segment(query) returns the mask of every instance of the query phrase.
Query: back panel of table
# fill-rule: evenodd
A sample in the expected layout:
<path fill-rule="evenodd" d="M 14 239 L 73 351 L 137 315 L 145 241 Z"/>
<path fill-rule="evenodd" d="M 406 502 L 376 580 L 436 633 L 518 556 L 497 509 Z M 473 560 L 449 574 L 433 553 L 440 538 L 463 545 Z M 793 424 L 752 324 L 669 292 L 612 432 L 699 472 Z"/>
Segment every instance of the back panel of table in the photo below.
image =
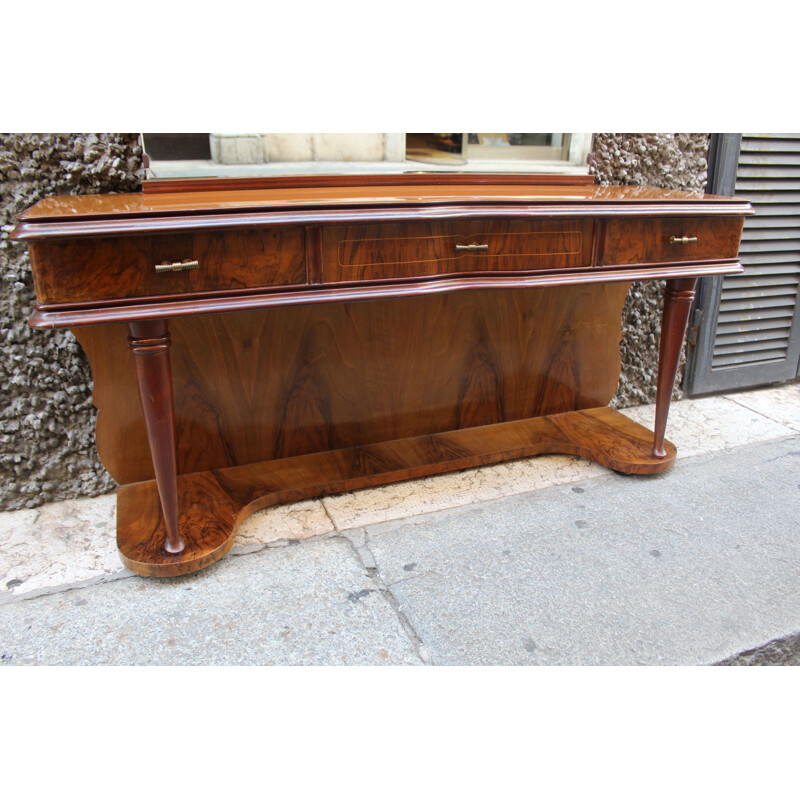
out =
<path fill-rule="evenodd" d="M 472 291 L 397 299 L 284 308 L 180 318 L 170 321 L 179 474 L 218 468 L 606 405 L 616 391 L 620 366 L 621 312 L 629 284 L 615 283 L 541 289 Z M 114 479 L 122 484 L 152 479 L 153 469 L 124 325 L 99 325 L 74 330 L 87 353 L 94 376 L 94 402 L 98 409 L 97 444 L 102 461 Z"/>

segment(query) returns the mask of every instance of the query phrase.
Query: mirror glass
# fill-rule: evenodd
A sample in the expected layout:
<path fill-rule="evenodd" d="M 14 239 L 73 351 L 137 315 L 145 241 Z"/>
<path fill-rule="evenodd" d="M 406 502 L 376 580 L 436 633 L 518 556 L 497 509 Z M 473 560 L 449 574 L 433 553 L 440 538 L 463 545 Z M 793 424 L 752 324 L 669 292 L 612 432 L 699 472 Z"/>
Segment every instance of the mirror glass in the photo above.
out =
<path fill-rule="evenodd" d="M 142 140 L 147 158 L 147 178 L 224 177 L 415 172 L 429 171 L 528 172 L 567 174 L 588 174 L 587 158 L 591 144 L 591 134 L 558 133 L 159 133 L 143 133 Z"/>

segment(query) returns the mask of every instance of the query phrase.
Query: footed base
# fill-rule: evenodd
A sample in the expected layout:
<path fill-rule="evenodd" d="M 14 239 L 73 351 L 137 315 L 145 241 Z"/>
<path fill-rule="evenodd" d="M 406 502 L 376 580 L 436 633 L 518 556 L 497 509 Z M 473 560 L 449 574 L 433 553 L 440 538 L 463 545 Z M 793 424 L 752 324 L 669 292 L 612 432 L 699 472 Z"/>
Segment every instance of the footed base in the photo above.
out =
<path fill-rule="evenodd" d="M 178 476 L 179 528 L 186 545 L 182 553 L 170 554 L 163 549 L 166 535 L 156 481 L 123 485 L 118 488 L 117 542 L 123 565 L 140 574 L 157 577 L 175 576 L 199 571 L 222 558 L 231 548 L 239 525 L 252 513 L 268 506 L 548 453 L 572 454 L 584 457 L 621 473 L 652 474 L 665 471 L 673 465 L 676 453 L 674 445 L 665 441 L 666 457 L 653 456 L 653 433 L 611 408 L 596 408 L 454 431 Z"/>

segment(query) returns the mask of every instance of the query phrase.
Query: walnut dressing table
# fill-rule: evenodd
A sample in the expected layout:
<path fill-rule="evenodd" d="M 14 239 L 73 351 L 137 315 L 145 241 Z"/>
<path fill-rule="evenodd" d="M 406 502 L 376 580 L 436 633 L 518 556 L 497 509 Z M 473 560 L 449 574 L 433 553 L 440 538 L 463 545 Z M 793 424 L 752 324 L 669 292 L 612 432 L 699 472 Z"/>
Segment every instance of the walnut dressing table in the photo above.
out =
<path fill-rule="evenodd" d="M 70 327 L 88 355 L 94 378 L 98 451 L 118 488 L 118 546 L 124 565 L 141 574 L 166 577 L 199 570 L 224 557 L 246 515 L 270 505 L 544 453 L 578 454 L 624 473 L 663 472 L 673 464 L 676 449 L 664 437 L 670 398 L 697 277 L 742 272 L 737 256 L 743 219 L 752 209 L 736 199 L 646 188 L 593 186 L 589 177 L 435 174 L 149 182 L 143 194 L 47 197 L 21 216 L 13 236 L 29 244 L 38 303 L 30 323 L 35 328 Z M 618 385 L 622 305 L 632 280 L 666 279 L 654 434 L 607 406 Z"/>

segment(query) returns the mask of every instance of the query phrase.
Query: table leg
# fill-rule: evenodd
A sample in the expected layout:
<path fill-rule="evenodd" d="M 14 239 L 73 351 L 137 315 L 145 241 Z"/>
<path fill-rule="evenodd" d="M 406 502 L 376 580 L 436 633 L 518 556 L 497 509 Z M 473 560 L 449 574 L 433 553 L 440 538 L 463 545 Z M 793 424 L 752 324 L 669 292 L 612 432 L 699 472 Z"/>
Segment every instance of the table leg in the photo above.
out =
<path fill-rule="evenodd" d="M 667 418 L 674 384 L 690 310 L 695 293 L 696 277 L 667 280 L 662 318 L 656 401 L 655 429 L 653 454 L 660 459 L 666 457 L 664 442 Z"/>
<path fill-rule="evenodd" d="M 169 352 L 171 341 L 166 320 L 145 320 L 128 323 L 129 330 L 128 345 L 134 355 L 139 393 L 142 406 L 167 535 L 164 549 L 170 553 L 181 553 L 185 545 L 178 528 L 177 471 L 176 465 L 172 379 Z"/>

